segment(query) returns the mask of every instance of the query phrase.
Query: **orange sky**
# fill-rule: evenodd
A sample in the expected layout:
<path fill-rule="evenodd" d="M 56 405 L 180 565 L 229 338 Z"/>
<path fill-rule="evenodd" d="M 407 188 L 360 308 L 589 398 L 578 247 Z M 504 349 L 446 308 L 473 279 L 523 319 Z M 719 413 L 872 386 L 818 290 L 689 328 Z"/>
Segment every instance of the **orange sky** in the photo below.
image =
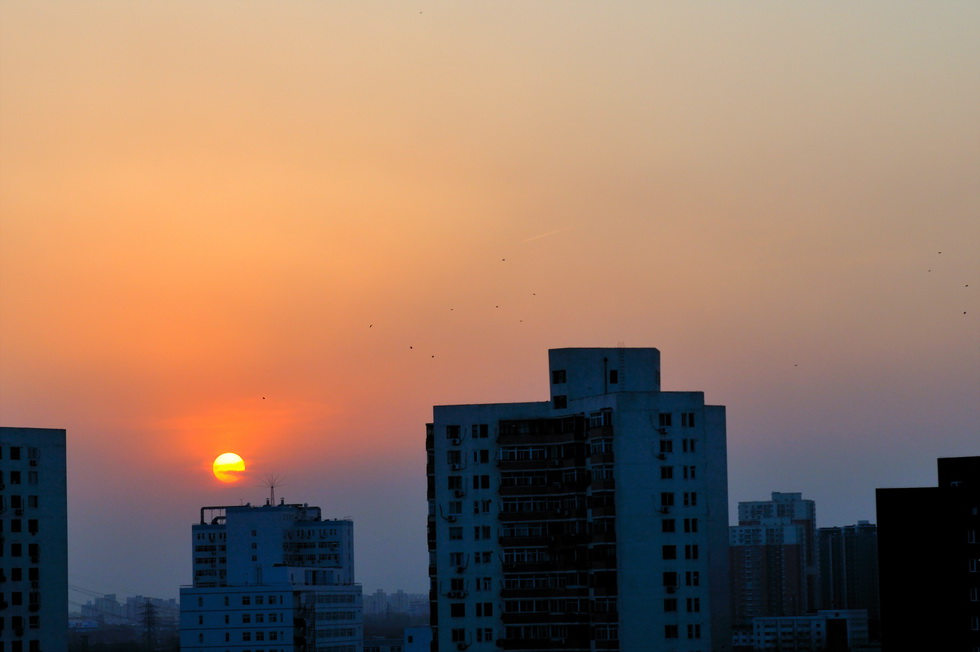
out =
<path fill-rule="evenodd" d="M 770 491 L 800 491 L 817 500 L 821 526 L 874 520 L 874 487 L 933 483 L 937 456 L 977 454 L 980 180 L 980 8 L 975 4 L 516 3 L 169 2 L 132 4 L 83 0 L 72 3 L 7 2 L 0 5 L 0 418 L 4 425 L 63 427 L 69 432 L 72 583 L 100 591 L 175 596 L 174 576 L 190 583 L 188 532 L 200 505 L 262 500 L 264 474 L 282 475 L 286 500 L 322 504 L 326 515 L 355 518 L 359 577 L 367 588 L 425 590 L 424 426 L 434 404 L 545 399 L 547 348 L 567 346 L 657 346 L 663 353 L 665 390 L 705 390 L 708 402 L 728 405 L 731 501 L 767 498 Z M 215 456 L 230 449 L 246 457 L 251 478 L 235 485 L 218 485 L 208 471 Z"/>

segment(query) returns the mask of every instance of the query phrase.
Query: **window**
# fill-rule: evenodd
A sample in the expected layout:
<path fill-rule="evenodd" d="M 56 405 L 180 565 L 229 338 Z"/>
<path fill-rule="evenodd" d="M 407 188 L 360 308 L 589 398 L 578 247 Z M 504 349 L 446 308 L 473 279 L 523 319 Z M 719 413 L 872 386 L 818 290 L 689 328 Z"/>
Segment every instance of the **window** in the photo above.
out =
<path fill-rule="evenodd" d="M 488 424 L 474 424 L 471 428 L 472 436 L 474 439 L 481 438 L 488 438 Z"/>
<path fill-rule="evenodd" d="M 681 423 L 682 427 L 695 427 L 695 413 L 691 412 L 686 412 L 681 414 Z"/>
<path fill-rule="evenodd" d="M 245 624 L 250 624 L 251 622 L 251 615 L 249 614 L 243 614 L 242 617 L 242 623 Z"/>
<path fill-rule="evenodd" d="M 660 466 L 660 475 L 661 479 L 672 479 L 673 475 L 673 466 Z"/>
<path fill-rule="evenodd" d="M 609 370 L 609 384 L 618 384 L 618 370 Z"/>
<path fill-rule="evenodd" d="M 675 532 L 675 519 L 664 519 L 661 521 L 662 525 L 662 532 L 666 533 L 670 533 Z"/>
<path fill-rule="evenodd" d="M 552 370 L 552 384 L 563 384 L 567 382 L 566 370 L 562 369 L 558 370 Z"/>
<path fill-rule="evenodd" d="M 449 475 L 448 478 L 448 488 L 450 491 L 457 490 L 462 490 L 462 476 L 458 475 Z"/>
<path fill-rule="evenodd" d="M 674 624 L 665 625 L 664 630 L 664 637 L 668 639 L 674 639 L 679 638 L 679 629 L 678 625 Z"/>
<path fill-rule="evenodd" d="M 684 506 L 697 506 L 697 492 L 684 492 L 683 496 L 683 500 Z"/>
<path fill-rule="evenodd" d="M 701 638 L 701 624 L 687 624 L 687 639 L 697 639 Z"/>
<path fill-rule="evenodd" d="M 686 604 L 687 612 L 696 613 L 700 612 L 700 598 L 686 598 Z"/>
<path fill-rule="evenodd" d="M 491 628 L 481 628 L 476 630 L 476 640 L 479 642 L 490 642 L 494 640 L 493 629 Z"/>
<path fill-rule="evenodd" d="M 484 577 L 477 580 L 477 590 L 482 591 L 488 591 L 492 590 L 492 577 Z"/>
<path fill-rule="evenodd" d="M 672 424 L 672 413 L 659 413 L 659 427 L 670 427 Z"/>
<path fill-rule="evenodd" d="M 460 628 L 458 629 L 451 629 L 451 638 L 452 642 L 465 642 L 465 629 Z"/>
<path fill-rule="evenodd" d="M 493 604 L 490 602 L 486 602 L 484 603 L 476 603 L 476 617 L 493 617 Z"/>
<path fill-rule="evenodd" d="M 465 603 L 450 603 L 450 617 L 465 617 Z"/>
<path fill-rule="evenodd" d="M 457 465 L 461 464 L 461 451 L 457 449 L 447 451 L 447 463 L 451 465 Z"/>
<path fill-rule="evenodd" d="M 663 611 L 666 613 L 672 612 L 676 612 L 678 607 L 678 602 L 676 598 L 665 598 L 663 601 Z"/>
<path fill-rule="evenodd" d="M 684 533 L 698 533 L 698 518 L 684 518 Z"/>
<path fill-rule="evenodd" d="M 481 526 L 474 526 L 474 539 L 479 540 L 487 540 L 491 538 L 491 527 L 487 525 Z"/>
<path fill-rule="evenodd" d="M 490 489 L 490 475 L 474 475 L 473 478 L 473 489 Z"/>
<path fill-rule="evenodd" d="M 479 450 L 473 451 L 473 455 L 474 463 L 478 463 L 483 464 L 489 463 L 489 449 L 481 449 Z"/>
<path fill-rule="evenodd" d="M 683 467 L 683 473 L 684 479 L 696 479 L 696 467 L 693 465 L 688 465 Z"/>
<path fill-rule="evenodd" d="M 451 552 L 450 555 L 450 565 L 459 567 L 464 565 L 464 553 L 460 552 Z"/>
<path fill-rule="evenodd" d="M 688 586 L 699 586 L 699 571 L 687 571 L 685 574 L 685 584 Z"/>
<path fill-rule="evenodd" d="M 692 453 L 696 452 L 696 440 L 692 439 L 684 439 L 682 443 L 683 451 L 687 453 Z"/>
<path fill-rule="evenodd" d="M 463 540 L 463 528 L 460 526 L 454 526 L 449 528 L 449 540 Z"/>
<path fill-rule="evenodd" d="M 674 505 L 674 494 L 671 492 L 662 492 L 660 501 L 661 505 L 665 507 L 669 507 Z"/>
<path fill-rule="evenodd" d="M 21 460 L 21 447 L 12 446 L 10 449 L 10 460 Z"/>
<path fill-rule="evenodd" d="M 659 452 L 663 454 L 672 452 L 672 440 L 666 439 L 661 439 L 659 442 Z"/>
<path fill-rule="evenodd" d="M 678 586 L 678 576 L 677 572 L 669 571 L 667 572 L 663 572 L 662 579 L 664 587 L 674 587 Z"/>
<path fill-rule="evenodd" d="M 460 425 L 446 425 L 446 439 L 460 439 Z"/>
<path fill-rule="evenodd" d="M 662 559 L 667 560 L 672 560 L 677 558 L 677 553 L 675 545 L 662 545 Z"/>
<path fill-rule="evenodd" d="M 685 559 L 690 560 L 695 560 L 699 558 L 699 548 L 697 544 L 686 544 L 685 547 Z"/>
<path fill-rule="evenodd" d="M 462 513 L 462 501 L 450 501 L 448 504 L 448 513 L 451 515 L 458 515 Z"/>
<path fill-rule="evenodd" d="M 553 401 L 554 409 L 563 409 L 567 407 L 567 395 L 555 395 Z"/>
<path fill-rule="evenodd" d="M 249 632 L 243 632 L 242 635 L 242 641 L 251 641 L 251 633 Z"/>

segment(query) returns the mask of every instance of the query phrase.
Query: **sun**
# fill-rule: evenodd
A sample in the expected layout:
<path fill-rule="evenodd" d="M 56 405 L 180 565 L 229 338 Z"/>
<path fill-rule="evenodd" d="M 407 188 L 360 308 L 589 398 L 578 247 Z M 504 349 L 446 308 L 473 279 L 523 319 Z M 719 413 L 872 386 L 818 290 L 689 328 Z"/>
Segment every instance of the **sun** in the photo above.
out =
<path fill-rule="evenodd" d="M 212 467 L 215 478 L 222 482 L 229 483 L 237 482 L 240 478 L 241 473 L 245 471 L 245 463 L 242 457 L 235 453 L 228 452 L 220 455 L 214 460 Z"/>

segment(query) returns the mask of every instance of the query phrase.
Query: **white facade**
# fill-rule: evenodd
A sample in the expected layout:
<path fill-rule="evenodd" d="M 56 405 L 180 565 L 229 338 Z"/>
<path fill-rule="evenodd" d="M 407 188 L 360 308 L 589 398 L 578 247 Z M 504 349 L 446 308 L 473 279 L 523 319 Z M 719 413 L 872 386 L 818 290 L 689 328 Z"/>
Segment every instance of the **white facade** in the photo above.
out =
<path fill-rule="evenodd" d="M 753 642 L 755 650 L 789 652 L 816 652 L 827 649 L 828 645 L 835 649 L 849 649 L 867 644 L 869 639 L 868 620 L 867 610 L 822 610 L 814 614 L 798 616 L 770 617 L 757 617 L 753 619 Z"/>
<path fill-rule="evenodd" d="M 194 586 L 181 588 L 181 649 L 256 652 L 288 652 L 312 649 L 328 652 L 361 652 L 363 639 L 361 589 L 354 581 L 352 523 L 348 520 L 321 520 L 320 508 L 301 504 L 202 507 L 200 523 L 192 526 L 192 543 Z"/>
<path fill-rule="evenodd" d="M 705 405 L 702 392 L 660 392 L 659 350 L 654 349 L 559 349 L 549 351 L 550 402 L 437 406 L 427 434 L 429 494 L 429 544 L 433 634 L 440 650 L 624 650 L 657 649 L 693 652 L 730 649 L 727 561 L 727 469 L 724 407 Z"/>
<path fill-rule="evenodd" d="M 20 650 L 27 652 L 68 649 L 67 519 L 66 432 L 62 429 L 22 428 L 2 427 L 0 433 L 0 570 L 0 650 Z"/>

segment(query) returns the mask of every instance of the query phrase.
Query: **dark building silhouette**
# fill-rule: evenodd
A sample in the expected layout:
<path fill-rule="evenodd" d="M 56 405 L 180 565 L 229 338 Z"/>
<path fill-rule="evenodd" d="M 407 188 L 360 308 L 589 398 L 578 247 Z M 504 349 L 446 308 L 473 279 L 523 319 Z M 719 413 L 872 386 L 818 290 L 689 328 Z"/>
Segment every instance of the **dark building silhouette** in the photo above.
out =
<path fill-rule="evenodd" d="M 856 525 L 819 528 L 818 535 L 821 610 L 848 610 L 863 609 L 867 611 L 870 638 L 875 641 L 878 637 L 880 616 L 877 526 L 861 520 Z"/>
<path fill-rule="evenodd" d="M 980 648 L 980 529 L 980 456 L 938 459 L 939 487 L 877 489 L 877 507 L 881 604 L 881 638 L 883 650 L 934 650 L 974 652 Z"/>

